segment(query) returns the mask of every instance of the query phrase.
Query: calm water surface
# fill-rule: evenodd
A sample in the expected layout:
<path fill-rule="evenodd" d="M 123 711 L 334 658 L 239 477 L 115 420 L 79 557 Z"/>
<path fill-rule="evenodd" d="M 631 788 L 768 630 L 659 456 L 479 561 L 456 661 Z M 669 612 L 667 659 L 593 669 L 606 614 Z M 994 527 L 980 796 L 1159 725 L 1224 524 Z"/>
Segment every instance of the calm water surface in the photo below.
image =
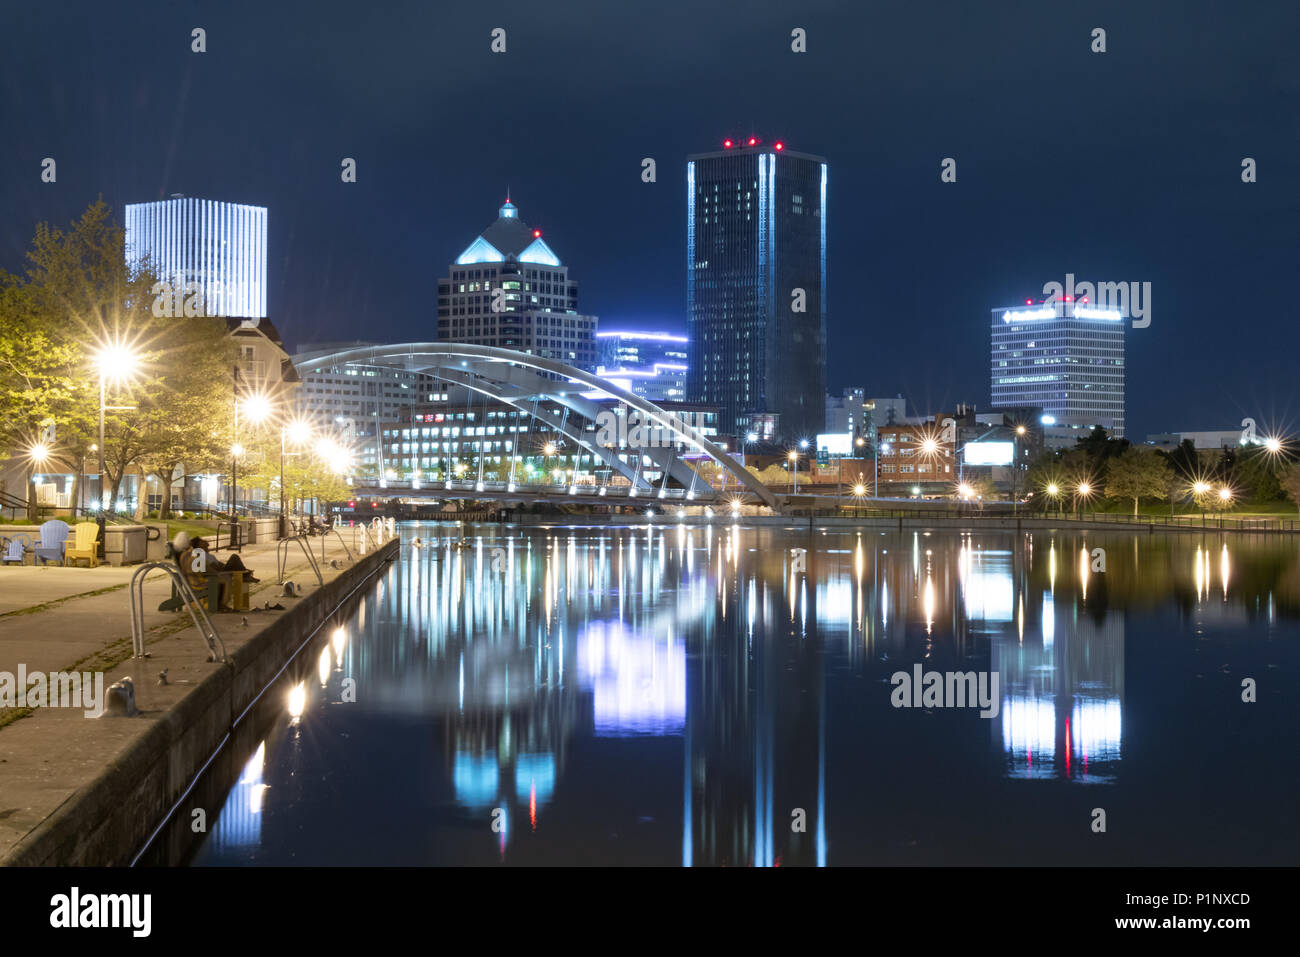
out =
<path fill-rule="evenodd" d="M 952 864 L 1300 864 L 1296 808 L 1300 640 L 1300 539 L 1228 536 L 785 529 L 744 527 L 471 528 L 458 548 L 455 526 L 404 527 L 402 558 L 371 584 L 350 616 L 323 630 L 265 699 L 271 714 L 197 792 L 213 802 L 209 832 L 182 854 L 195 864 L 644 864 L 681 865 Z M 889 676 L 920 664 L 924 671 L 974 671 L 998 678 L 997 715 L 981 718 L 978 708 L 895 708 Z M 1245 678 L 1256 681 L 1256 703 L 1242 703 Z M 1097 808 L 1105 812 L 1105 833 L 1093 832 Z"/>

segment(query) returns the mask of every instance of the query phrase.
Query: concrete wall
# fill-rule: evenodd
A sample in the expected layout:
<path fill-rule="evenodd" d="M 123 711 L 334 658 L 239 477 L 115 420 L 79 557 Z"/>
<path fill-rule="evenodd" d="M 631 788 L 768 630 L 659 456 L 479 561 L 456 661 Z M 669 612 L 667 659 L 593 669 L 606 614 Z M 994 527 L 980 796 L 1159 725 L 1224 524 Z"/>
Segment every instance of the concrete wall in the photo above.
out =
<path fill-rule="evenodd" d="M 80 789 L 17 845 L 0 864 L 116 866 L 128 865 L 248 708 L 296 652 L 355 591 L 398 555 L 399 541 L 394 540 L 357 561 L 232 653 L 228 665 L 216 669 L 117 755 L 90 784 Z"/>

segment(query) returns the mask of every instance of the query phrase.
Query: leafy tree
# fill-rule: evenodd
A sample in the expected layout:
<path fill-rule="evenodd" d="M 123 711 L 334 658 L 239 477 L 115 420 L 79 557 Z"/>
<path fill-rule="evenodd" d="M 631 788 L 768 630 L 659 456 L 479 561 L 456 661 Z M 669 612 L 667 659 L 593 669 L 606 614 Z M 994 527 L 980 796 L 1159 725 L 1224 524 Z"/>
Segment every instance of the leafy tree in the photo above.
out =
<path fill-rule="evenodd" d="M 230 453 L 234 398 L 230 372 L 238 354 L 222 320 L 192 317 L 154 320 L 159 326 L 153 341 L 161 374 L 141 398 L 139 413 L 133 419 L 137 433 L 143 438 L 144 448 L 139 460 L 144 471 L 158 479 L 163 489 L 160 518 L 170 517 L 171 485 L 182 466 L 186 473 L 222 469 Z"/>
<path fill-rule="evenodd" d="M 1287 466 L 1279 477 L 1281 485 L 1289 497 L 1300 507 L 1300 464 L 1292 464 Z"/>
<path fill-rule="evenodd" d="M 1132 498 L 1134 505 L 1134 517 L 1138 514 L 1139 502 L 1141 498 L 1165 499 L 1169 493 L 1169 466 L 1164 456 L 1152 450 L 1130 447 L 1110 462 L 1105 482 L 1105 495 L 1109 498 Z"/>
<path fill-rule="evenodd" d="M 57 450 L 65 462 L 89 455 L 96 438 L 99 379 L 93 353 L 104 344 L 118 344 L 137 350 L 148 349 L 146 328 L 152 319 L 150 287 L 154 281 L 147 268 L 128 267 L 125 257 L 124 230 L 112 220 L 110 208 L 101 200 L 90 206 L 67 232 L 45 223 L 38 224 L 23 280 L 3 276 L 0 298 L 6 334 L 0 359 L 10 374 L 0 395 L 0 418 L 7 433 L 0 442 L 10 452 L 17 438 L 50 421 L 57 434 Z M 106 415 L 105 455 L 115 496 L 123 474 L 139 455 L 140 441 L 125 428 L 129 418 L 116 411 Z"/>

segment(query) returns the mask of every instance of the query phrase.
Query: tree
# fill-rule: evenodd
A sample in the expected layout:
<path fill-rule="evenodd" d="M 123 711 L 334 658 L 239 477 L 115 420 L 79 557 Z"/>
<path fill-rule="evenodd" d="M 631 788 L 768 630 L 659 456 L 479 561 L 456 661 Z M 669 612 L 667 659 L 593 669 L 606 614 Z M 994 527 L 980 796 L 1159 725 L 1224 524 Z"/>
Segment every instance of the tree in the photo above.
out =
<path fill-rule="evenodd" d="M 1279 476 L 1280 483 L 1288 496 L 1300 507 L 1300 464 L 1290 464 Z"/>
<path fill-rule="evenodd" d="M 160 518 L 170 517 L 171 486 L 181 466 L 188 472 L 222 468 L 230 450 L 234 402 L 230 374 L 237 352 L 222 320 L 193 317 L 181 319 L 161 319 L 154 340 L 158 366 L 164 371 L 141 398 L 139 414 L 134 419 L 138 433 L 144 437 L 144 448 L 138 460 L 146 473 L 158 479 L 163 489 Z"/>
<path fill-rule="evenodd" d="M 1132 447 L 1127 449 L 1109 463 L 1105 485 L 1105 493 L 1108 498 L 1132 498 L 1134 505 L 1134 517 L 1138 514 L 1139 499 L 1144 498 L 1165 499 L 1169 493 L 1169 466 L 1165 458 L 1155 451 Z"/>
<path fill-rule="evenodd" d="M 6 367 L 6 386 L 0 393 L 1 447 L 11 453 L 16 441 L 42 423 L 52 423 L 58 436 L 57 451 L 67 462 L 87 455 L 96 439 L 99 378 L 93 355 L 103 345 L 114 344 L 140 351 L 148 348 L 147 328 L 152 320 L 150 288 L 155 280 L 147 268 L 127 265 L 123 229 L 111 219 L 111 209 L 101 200 L 90 206 L 66 233 L 45 223 L 39 224 L 28 257 L 29 266 L 22 281 L 6 275 L 0 279 L 0 318 L 4 318 L 5 342 L 0 344 L 0 363 Z M 128 417 L 116 412 L 105 416 L 105 456 L 115 496 L 125 470 L 141 455 L 139 438 L 131 433 Z"/>

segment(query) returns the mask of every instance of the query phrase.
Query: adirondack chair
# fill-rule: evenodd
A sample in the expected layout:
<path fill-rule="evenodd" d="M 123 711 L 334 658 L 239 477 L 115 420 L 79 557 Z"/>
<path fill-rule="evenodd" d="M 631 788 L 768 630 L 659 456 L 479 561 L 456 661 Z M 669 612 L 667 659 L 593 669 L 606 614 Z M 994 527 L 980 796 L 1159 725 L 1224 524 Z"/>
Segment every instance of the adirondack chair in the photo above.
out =
<path fill-rule="evenodd" d="M 67 544 L 64 557 L 65 564 L 85 558 L 91 568 L 97 567 L 97 544 L 99 529 L 97 524 L 92 522 L 83 522 L 76 525 L 73 529 L 75 539 Z"/>
<path fill-rule="evenodd" d="M 45 522 L 40 528 L 41 536 L 41 543 L 33 547 L 32 550 L 38 562 L 44 564 L 50 561 L 63 562 L 65 544 L 71 528 L 64 522 L 56 519 Z"/>
<path fill-rule="evenodd" d="M 26 551 L 31 548 L 31 542 L 29 537 L 25 535 L 17 535 L 0 539 L 0 547 L 2 551 L 0 555 L 0 563 L 6 564 L 15 563 L 20 565 L 24 563 Z"/>

